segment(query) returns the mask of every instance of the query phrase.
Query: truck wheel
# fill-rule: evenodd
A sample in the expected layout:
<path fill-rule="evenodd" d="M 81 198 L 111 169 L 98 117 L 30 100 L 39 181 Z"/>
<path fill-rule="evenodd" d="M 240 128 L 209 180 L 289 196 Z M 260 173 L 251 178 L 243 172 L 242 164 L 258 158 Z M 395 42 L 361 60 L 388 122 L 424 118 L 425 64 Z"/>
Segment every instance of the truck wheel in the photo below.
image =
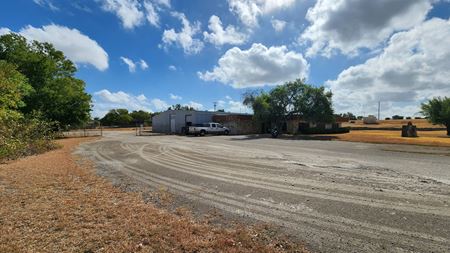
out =
<path fill-rule="evenodd" d="M 205 130 L 201 130 L 200 132 L 200 136 L 205 136 L 206 132 Z"/>
<path fill-rule="evenodd" d="M 227 135 L 229 135 L 229 131 L 227 130 L 225 130 L 224 134 Z"/>

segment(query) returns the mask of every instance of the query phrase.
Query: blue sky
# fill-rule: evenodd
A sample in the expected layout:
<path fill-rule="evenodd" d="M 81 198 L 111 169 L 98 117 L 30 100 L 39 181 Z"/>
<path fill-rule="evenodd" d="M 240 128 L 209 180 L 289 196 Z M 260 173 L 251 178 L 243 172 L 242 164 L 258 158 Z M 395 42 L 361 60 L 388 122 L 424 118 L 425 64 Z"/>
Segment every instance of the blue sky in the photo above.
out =
<path fill-rule="evenodd" d="M 275 85 L 297 78 L 306 78 L 308 83 L 333 90 L 336 112 L 350 111 L 359 115 L 376 113 L 378 101 L 382 101 L 382 118 L 396 114 L 417 115 L 420 103 L 433 96 L 450 96 L 450 2 L 442 0 L 382 0 L 376 1 L 354 0 L 189 0 L 81 0 L 75 1 L 37 0 L 2 1 L 0 12 L 0 33 L 17 32 L 30 39 L 51 42 L 77 64 L 79 70 L 76 76 L 86 81 L 88 92 L 93 95 L 93 116 L 101 116 L 110 109 L 119 107 L 134 110 L 158 111 L 177 103 L 190 105 L 200 109 L 211 110 L 214 102 L 218 102 L 218 108 L 239 112 L 249 112 L 241 103 L 243 93 L 250 89 L 269 89 Z"/>

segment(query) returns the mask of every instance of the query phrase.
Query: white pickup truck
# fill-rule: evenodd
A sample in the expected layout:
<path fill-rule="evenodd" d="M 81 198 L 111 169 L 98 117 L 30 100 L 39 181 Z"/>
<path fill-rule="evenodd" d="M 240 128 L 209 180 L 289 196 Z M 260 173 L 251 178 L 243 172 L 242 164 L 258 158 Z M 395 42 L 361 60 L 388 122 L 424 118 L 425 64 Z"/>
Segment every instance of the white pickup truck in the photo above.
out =
<path fill-rule="evenodd" d="M 192 134 L 196 136 L 201 135 L 199 136 L 203 136 L 207 134 L 222 134 L 227 135 L 231 132 L 230 131 L 227 127 L 222 126 L 221 124 L 212 122 L 213 123 L 196 124 L 192 126 L 189 126 L 188 130 L 188 134 Z"/>

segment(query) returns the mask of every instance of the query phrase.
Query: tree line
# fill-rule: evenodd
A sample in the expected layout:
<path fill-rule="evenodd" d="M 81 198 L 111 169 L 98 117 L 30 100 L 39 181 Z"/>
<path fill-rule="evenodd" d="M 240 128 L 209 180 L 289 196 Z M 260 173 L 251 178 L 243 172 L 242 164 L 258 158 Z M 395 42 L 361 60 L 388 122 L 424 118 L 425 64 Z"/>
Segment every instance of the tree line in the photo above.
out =
<path fill-rule="evenodd" d="M 112 109 L 103 117 L 99 120 L 103 126 L 113 126 L 126 127 L 140 125 L 151 126 L 152 121 L 151 120 L 153 114 L 142 110 L 129 112 L 127 109 Z"/>
<path fill-rule="evenodd" d="M 20 35 L 11 33 L 0 37 L 0 160 L 46 151 L 55 146 L 52 140 L 57 130 L 85 124 L 90 118 L 91 102 L 91 97 L 85 90 L 85 83 L 81 80 L 74 77 L 77 70 L 74 64 L 64 56 L 62 52 L 55 49 L 52 44 L 33 41 L 28 41 Z"/>

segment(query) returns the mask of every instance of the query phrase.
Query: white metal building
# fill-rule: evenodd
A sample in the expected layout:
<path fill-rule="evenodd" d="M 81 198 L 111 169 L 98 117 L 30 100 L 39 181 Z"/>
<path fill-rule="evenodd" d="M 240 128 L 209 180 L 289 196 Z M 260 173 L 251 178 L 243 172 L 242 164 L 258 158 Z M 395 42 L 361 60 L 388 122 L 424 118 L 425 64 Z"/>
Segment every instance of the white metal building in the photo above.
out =
<path fill-rule="evenodd" d="M 203 123 L 212 122 L 212 117 L 217 114 L 217 112 L 203 111 L 174 110 L 167 110 L 156 115 L 152 117 L 152 131 L 158 133 L 181 133 L 183 127 L 195 124 L 199 124 Z"/>

